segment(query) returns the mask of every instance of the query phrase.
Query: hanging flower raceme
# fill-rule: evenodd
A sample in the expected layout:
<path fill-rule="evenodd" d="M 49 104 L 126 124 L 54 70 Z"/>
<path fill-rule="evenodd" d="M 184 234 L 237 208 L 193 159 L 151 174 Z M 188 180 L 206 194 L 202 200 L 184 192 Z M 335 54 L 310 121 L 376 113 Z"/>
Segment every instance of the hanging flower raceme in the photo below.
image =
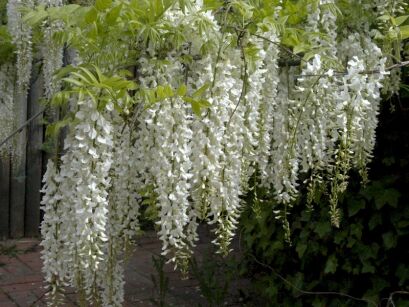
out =
<path fill-rule="evenodd" d="M 190 207 L 188 198 L 189 196 L 191 172 L 190 147 L 190 142 L 192 138 L 192 132 L 190 128 L 190 117 L 187 104 L 180 98 L 175 96 L 156 103 L 148 109 L 141 121 L 140 126 L 141 133 L 138 137 L 136 146 L 141 149 L 141 153 L 138 157 L 139 168 L 145 187 L 153 187 L 157 202 L 160 229 L 158 234 L 163 243 L 163 255 L 172 252 L 173 259 L 181 266 L 187 266 L 186 261 L 189 257 L 192 243 L 188 240 L 185 230 L 190 220 L 188 213 Z M 150 88 L 167 85 L 177 88 L 183 74 L 183 67 L 177 59 L 169 55 L 167 62 L 172 64 L 166 64 L 162 67 L 151 66 L 146 59 L 141 59 L 141 63 L 145 64 L 141 72 L 141 83 Z"/>
<path fill-rule="evenodd" d="M 287 218 L 289 214 L 288 209 L 298 193 L 298 177 L 299 163 L 295 149 L 297 148 L 292 145 L 294 137 L 294 129 L 296 125 L 296 120 L 292 117 L 297 105 L 290 90 L 292 80 L 294 80 L 295 71 L 291 68 L 283 68 L 280 74 L 280 81 L 278 87 L 277 101 L 273 110 L 273 127 L 271 151 L 271 172 L 270 181 L 274 190 L 275 196 L 279 204 L 283 205 L 283 209 L 273 209 L 277 219 L 283 224 L 286 235 L 286 239 L 289 240 L 290 230 L 289 222 Z"/>
<path fill-rule="evenodd" d="M 49 99 L 60 89 L 60 85 L 53 80 L 53 76 L 58 69 L 62 67 L 63 63 L 63 48 L 57 44 L 53 36 L 58 32 L 63 30 L 61 23 L 57 21 L 45 20 L 42 31 L 44 36 L 41 51 L 43 59 L 43 68 L 44 82 L 45 96 Z M 57 7 L 63 4 L 61 0 L 41 0 L 38 4 L 44 5 L 47 7 Z"/>
<path fill-rule="evenodd" d="M 109 190 L 108 220 L 107 227 L 107 233 L 108 241 L 103 251 L 105 256 L 104 261 L 99 272 L 103 290 L 102 297 L 103 306 L 121 306 L 124 299 L 124 259 L 129 252 L 133 241 L 139 230 L 139 200 L 140 196 L 137 191 L 141 184 L 137 172 L 136 160 L 134 159 L 137 149 L 133 144 L 133 135 L 129 125 L 118 118 L 117 122 L 113 127 L 113 142 L 114 148 L 112 160 L 111 175 L 111 186 Z"/>
<path fill-rule="evenodd" d="M 14 114 L 14 91 L 15 87 L 14 85 L 15 71 L 12 65 L 5 64 L 0 66 L 0 124 L 1 122 L 0 131 L 0 140 L 5 140 L 9 136 L 12 131 L 14 127 L 14 120 L 13 122 Z M 13 153 L 11 145 L 7 144 L 7 145 L 0 149 L 0 159 L 7 155 L 9 153 Z"/>
<path fill-rule="evenodd" d="M 23 20 L 21 9 L 34 7 L 34 2 L 30 0 L 9 0 L 7 6 L 8 27 L 10 35 L 12 35 L 13 41 L 16 47 L 17 58 L 16 62 L 17 82 L 18 90 L 21 94 L 26 95 L 30 82 L 32 63 L 32 53 L 31 30 L 30 28 Z"/>
<path fill-rule="evenodd" d="M 189 214 L 191 219 L 188 229 L 189 235 L 196 240 L 197 238 L 197 227 L 200 220 L 205 220 L 219 214 L 218 210 L 214 210 L 217 205 L 213 202 L 216 200 L 218 191 L 221 185 L 220 178 L 220 165 L 219 160 L 222 153 L 222 142 L 224 127 L 223 123 L 227 120 L 227 113 L 219 106 L 219 100 L 209 97 L 208 100 L 212 104 L 210 108 L 202 111 L 202 117 L 192 121 L 192 127 L 193 137 L 191 143 L 192 178 L 191 183 L 192 185 L 191 192 L 193 200 L 192 207 Z M 213 58 L 209 56 L 199 61 L 196 61 L 193 65 L 188 82 L 191 83 L 191 90 L 194 91 L 207 84 L 211 84 L 214 70 Z M 217 86 L 211 91 L 217 91 Z"/>
<path fill-rule="evenodd" d="M 202 96 L 212 105 L 208 108 L 202 109 L 192 121 L 191 127 L 193 135 L 191 142 L 191 157 L 192 167 L 191 194 L 193 201 L 189 212 L 190 222 L 187 229 L 187 234 L 191 242 L 198 240 L 197 228 L 200 221 L 206 220 L 210 223 L 214 223 L 220 213 L 220 202 L 218 196 L 218 192 L 222 184 L 220 177 L 221 168 L 220 163 L 220 158 L 223 154 L 222 147 L 222 143 L 224 132 L 224 125 L 228 118 L 227 111 L 223 105 L 223 100 L 219 99 L 220 90 L 225 84 L 220 82 L 219 78 L 224 75 L 223 67 L 217 63 L 222 60 L 215 57 L 218 48 L 214 48 L 209 55 L 205 56 L 199 60 L 193 62 L 189 68 L 187 81 L 188 91 L 193 93 L 201 89 L 206 89 Z M 196 36 L 200 31 L 196 24 L 192 24 L 192 39 L 191 54 L 200 54 L 201 43 L 200 39 L 205 39 Z M 204 13 L 201 18 L 206 18 L 214 27 L 210 33 L 202 33 L 202 35 L 211 35 L 211 39 L 215 40 L 219 39 L 216 34 L 218 29 L 213 16 Z"/>
<path fill-rule="evenodd" d="M 61 201 L 63 198 L 60 193 L 57 170 L 53 161 L 49 160 L 47 165 L 47 169 L 43 179 L 44 185 L 42 191 L 44 195 L 41 202 L 42 205 L 41 210 L 45 213 L 41 225 L 41 233 L 43 238 L 41 245 L 43 248 L 42 254 L 43 266 L 43 270 L 48 289 L 47 294 L 49 296 L 48 303 L 51 307 L 61 304 L 63 297 L 63 289 L 66 284 L 64 278 L 66 276 L 64 261 L 64 257 L 65 250 L 61 232 L 64 221 L 64 213 Z"/>
<path fill-rule="evenodd" d="M 388 72 L 385 71 L 386 58 L 382 54 L 380 49 L 369 37 L 355 33 L 347 38 L 342 44 L 340 49 L 346 58 L 352 58 L 357 57 L 361 62 L 363 67 L 349 90 L 349 93 L 356 93 L 357 98 L 354 98 L 362 103 L 356 103 L 353 114 L 357 117 L 352 124 L 352 144 L 353 158 L 352 163 L 360 171 L 364 182 L 366 179 L 366 165 L 371 161 L 373 148 L 375 141 L 375 129 L 377 125 L 377 115 L 381 97 L 382 82 Z"/>
<path fill-rule="evenodd" d="M 238 219 L 240 203 L 240 196 L 242 193 L 242 174 L 244 135 L 244 125 L 246 108 L 244 104 L 243 95 L 246 85 L 244 64 L 241 57 L 241 50 L 233 49 L 228 52 L 228 59 L 218 64 L 219 66 L 217 83 L 224 86 L 218 88 L 217 97 L 220 107 L 223 108 L 223 118 L 227 119 L 223 124 L 222 149 L 222 153 L 219 158 L 220 168 L 219 179 L 221 183 L 217 192 L 217 199 L 212 200 L 210 212 L 213 214 L 212 218 L 217 223 L 216 238 L 213 242 L 219 246 L 219 252 L 226 253 L 229 251 L 229 246 Z"/>
<path fill-rule="evenodd" d="M 242 185 L 245 192 L 247 183 L 254 172 L 259 158 L 256 151 L 260 137 L 260 127 L 259 123 L 261 119 L 260 108 L 262 104 L 262 92 L 265 81 L 264 77 L 266 72 L 264 68 L 264 62 L 266 55 L 264 48 L 264 42 L 259 38 L 250 38 L 248 49 L 253 49 L 257 52 L 251 57 L 246 55 L 246 49 L 242 48 L 242 56 L 245 62 L 243 69 L 242 78 L 244 83 L 239 100 L 236 111 L 243 112 L 244 123 L 243 130 L 242 175 Z"/>
<path fill-rule="evenodd" d="M 258 125 L 259 135 L 256 150 L 257 164 L 262 186 L 268 186 L 271 184 L 272 172 L 272 164 L 270 160 L 271 154 L 271 147 L 274 121 L 273 120 L 274 109 L 276 106 L 278 98 L 278 86 L 280 81 L 278 64 L 279 54 L 279 47 L 275 44 L 264 42 L 263 50 L 266 52 L 264 60 L 264 82 L 261 94 L 262 99 L 259 108 L 259 116 Z M 275 43 L 279 43 L 279 38 L 275 30 L 271 30 L 263 35 L 268 39 L 268 40 Z"/>
<path fill-rule="evenodd" d="M 283 70 L 280 79 L 279 93 L 277 99 L 273 112 L 274 120 L 274 127 L 272 137 L 273 140 L 271 158 L 271 172 L 270 181 L 276 193 L 276 198 L 279 203 L 289 204 L 293 201 L 297 194 L 298 178 L 299 169 L 305 172 L 309 170 L 319 153 L 315 153 L 316 134 L 309 129 L 317 124 L 315 116 L 311 117 L 317 107 L 317 100 L 316 89 L 321 71 L 321 63 L 319 55 L 312 63 L 308 63 L 301 75 L 306 75 L 307 77 L 297 81 L 298 87 L 298 91 L 303 93 L 296 98 L 295 92 L 290 90 L 291 85 L 294 81 L 294 74 L 289 75 L 289 70 Z M 314 4 L 310 4 L 307 8 L 310 12 L 308 16 L 306 27 L 309 32 L 315 33 L 319 31 L 320 13 L 319 7 Z M 286 219 L 286 212 L 276 211 L 280 216 L 284 214 L 283 218 Z M 315 37 L 312 45 L 319 44 L 318 38 Z M 311 74 L 314 78 L 308 78 Z M 319 119 L 319 123 L 324 119 Z"/>
<path fill-rule="evenodd" d="M 51 214 L 45 217 L 44 227 L 48 226 L 48 221 L 61 218 L 60 232 L 57 239 L 65 243 L 62 250 L 63 254 L 59 271 L 59 279 L 68 281 L 72 285 L 83 291 L 84 298 L 95 300 L 99 300 L 98 288 L 102 281 L 98 278 L 97 273 L 105 259 L 104 254 L 107 238 L 108 189 L 110 185 L 109 173 L 112 162 L 112 126 L 106 115 L 97 110 L 96 104 L 91 100 L 83 98 L 76 103 L 77 110 L 75 116 L 80 123 L 71 127 L 70 135 L 66 138 L 65 145 L 66 152 L 61 159 L 60 171 L 53 178 L 52 174 L 46 181 L 49 187 L 51 179 L 58 185 L 60 202 L 59 206 L 60 214 Z M 43 206 L 47 208 L 54 205 L 52 197 L 43 199 Z M 47 253 L 44 257 L 50 257 Z M 108 104 L 108 108 L 113 107 Z M 63 260 L 68 257 L 68 261 Z"/>

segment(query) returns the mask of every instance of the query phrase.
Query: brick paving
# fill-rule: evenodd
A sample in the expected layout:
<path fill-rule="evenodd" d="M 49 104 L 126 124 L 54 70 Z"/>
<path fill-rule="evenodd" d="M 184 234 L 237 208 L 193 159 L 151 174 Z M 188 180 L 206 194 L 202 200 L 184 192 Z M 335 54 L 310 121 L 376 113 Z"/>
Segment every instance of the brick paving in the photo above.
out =
<path fill-rule="evenodd" d="M 1 246 L 15 246 L 15 249 L 0 255 L 0 307 L 18 306 L 23 307 L 46 306 L 44 294 L 45 294 L 43 279 L 41 270 L 42 264 L 40 257 L 39 239 L 23 239 L 15 241 L 0 242 Z M 137 245 L 134 252 L 127 265 L 125 272 L 125 307 L 154 306 L 152 302 L 157 296 L 157 292 L 152 281 L 152 275 L 157 276 L 151 257 L 160 255 L 161 245 L 154 232 L 147 232 L 137 240 Z M 172 264 L 165 264 L 164 271 L 169 281 L 169 287 L 166 297 L 166 306 L 208 306 L 207 302 L 201 295 L 198 281 L 192 278 L 184 279 L 178 271 L 174 271 Z M 205 250 L 209 250 L 209 238 L 199 242 L 195 252 L 196 257 L 200 260 Z M 77 306 L 75 292 L 67 290 L 65 307 Z M 240 304 L 230 302 L 228 306 L 240 306 Z"/>

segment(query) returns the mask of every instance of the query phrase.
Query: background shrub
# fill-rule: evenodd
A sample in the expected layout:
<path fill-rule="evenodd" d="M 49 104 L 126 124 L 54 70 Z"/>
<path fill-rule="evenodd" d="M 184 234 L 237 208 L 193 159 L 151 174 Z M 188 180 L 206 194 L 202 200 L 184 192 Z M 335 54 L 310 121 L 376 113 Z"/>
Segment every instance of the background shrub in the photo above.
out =
<path fill-rule="evenodd" d="M 329 207 L 325 197 L 319 198 L 312 211 L 305 207 L 305 197 L 298 200 L 299 205 L 295 204 L 289 217 L 291 229 L 291 245 L 285 241 L 285 235 L 282 225 L 276 221 L 272 208 L 274 204 L 270 192 L 258 189 L 247 195 L 248 205 L 242 219 L 241 241 L 247 252 L 247 273 L 252 277 L 254 285 L 251 296 L 255 300 L 267 305 L 273 303 L 285 306 L 365 306 L 365 302 L 334 295 L 304 295 L 294 287 L 307 291 L 333 291 L 345 293 L 385 305 L 390 294 L 397 290 L 409 291 L 409 131 L 408 92 L 404 85 L 400 97 L 393 97 L 390 102 L 385 102 L 381 111 L 376 148 L 370 172 L 370 181 L 365 188 L 359 184 L 359 178 L 353 174 L 350 185 L 340 205 L 343 211 L 342 223 L 339 229 L 330 226 Z M 409 306 L 409 296 L 404 294 L 396 294 L 392 297 L 397 306 Z M 390 104 L 396 109 L 391 112 Z M 283 281 L 279 275 L 288 281 Z"/>

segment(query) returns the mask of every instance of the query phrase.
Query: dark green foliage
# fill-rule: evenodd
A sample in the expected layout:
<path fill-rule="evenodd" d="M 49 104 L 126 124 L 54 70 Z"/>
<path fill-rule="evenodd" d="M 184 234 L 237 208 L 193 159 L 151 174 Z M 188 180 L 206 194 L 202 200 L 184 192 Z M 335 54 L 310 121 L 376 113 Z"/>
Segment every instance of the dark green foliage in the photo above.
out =
<path fill-rule="evenodd" d="M 369 303 L 335 295 L 322 295 L 302 294 L 297 288 L 307 291 L 332 291 L 345 293 L 386 306 L 388 297 L 395 291 L 409 291 L 409 192 L 409 131 L 408 127 L 409 113 L 405 108 L 404 92 L 401 98 L 396 100 L 396 111 L 391 114 L 388 103 L 385 103 L 380 118 L 375 159 L 371 165 L 370 177 L 372 181 L 365 187 L 360 186 L 358 177 L 352 174 L 350 187 L 340 204 L 343 216 L 339 230 L 330 226 L 329 205 L 323 196 L 311 212 L 305 207 L 305 199 L 301 199 L 291 211 L 290 221 L 292 246 L 286 243 L 282 225 L 276 221 L 273 211 L 274 202 L 263 191 L 257 190 L 257 204 L 252 199 L 254 195 L 249 195 L 249 203 L 242 219 L 242 241 L 248 252 L 248 274 L 252 277 L 254 288 L 250 295 L 255 302 L 264 306 L 365 306 Z M 392 296 L 395 306 L 409 306 L 409 296 L 403 293 Z M 278 274 L 290 282 L 291 286 L 280 278 Z"/>
<path fill-rule="evenodd" d="M 231 283 L 237 272 L 237 265 L 233 260 L 223 259 L 209 256 L 199 265 L 193 257 L 191 260 L 191 271 L 194 278 L 198 280 L 201 293 L 207 301 L 208 305 L 205 305 L 210 307 L 219 306 L 223 306 L 227 299 Z"/>

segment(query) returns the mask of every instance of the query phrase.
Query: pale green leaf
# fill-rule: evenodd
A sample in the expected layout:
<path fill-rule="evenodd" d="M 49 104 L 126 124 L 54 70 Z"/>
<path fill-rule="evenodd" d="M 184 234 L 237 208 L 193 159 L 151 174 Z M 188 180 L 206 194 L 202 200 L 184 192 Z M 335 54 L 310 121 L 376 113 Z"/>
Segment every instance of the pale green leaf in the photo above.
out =
<path fill-rule="evenodd" d="M 109 11 L 106 17 L 106 22 L 110 25 L 114 25 L 118 18 L 122 9 L 122 4 L 116 6 Z"/>
<path fill-rule="evenodd" d="M 395 18 L 396 24 L 398 26 L 402 25 L 409 17 L 409 15 L 404 15 L 406 16 L 400 16 Z"/>
<path fill-rule="evenodd" d="M 406 26 L 402 26 L 400 27 L 400 31 L 401 39 L 404 40 L 405 40 L 409 38 L 409 25 L 404 25 Z"/>
<path fill-rule="evenodd" d="M 183 84 L 177 89 L 177 93 L 175 93 L 179 96 L 185 96 L 187 92 L 187 88 L 185 84 Z"/>
<path fill-rule="evenodd" d="M 95 8 L 96 6 L 97 10 L 102 11 L 107 9 L 111 6 L 113 1 L 111 0 L 96 0 L 95 4 Z"/>

